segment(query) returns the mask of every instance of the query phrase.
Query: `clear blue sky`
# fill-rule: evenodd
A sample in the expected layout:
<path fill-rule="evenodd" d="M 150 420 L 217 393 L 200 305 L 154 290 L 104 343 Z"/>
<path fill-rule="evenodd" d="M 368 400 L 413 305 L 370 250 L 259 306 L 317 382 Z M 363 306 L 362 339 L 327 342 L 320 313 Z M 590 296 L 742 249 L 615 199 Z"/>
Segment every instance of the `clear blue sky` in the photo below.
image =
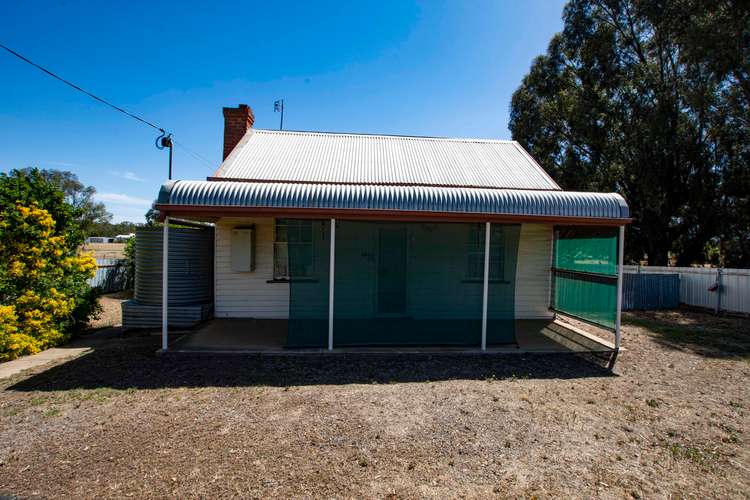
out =
<path fill-rule="evenodd" d="M 544 52 L 552 35 L 562 29 L 562 0 L 419 2 L 381 0 L 373 2 L 140 2 L 12 1 L 0 3 L 0 41 L 81 86 L 174 132 L 176 139 L 211 161 L 212 167 L 175 148 L 175 178 L 200 179 L 210 175 L 221 159 L 223 124 L 221 107 L 247 103 L 255 110 L 257 128 L 278 128 L 278 115 L 273 113 L 273 99 L 286 99 L 285 129 L 494 138 L 510 138 L 507 123 L 510 98 L 534 57 Z M 0 50 L 0 169 L 32 166 L 70 170 L 95 188 L 117 220 L 141 221 L 166 176 L 166 153 L 154 149 L 155 131 L 84 96 Z"/>

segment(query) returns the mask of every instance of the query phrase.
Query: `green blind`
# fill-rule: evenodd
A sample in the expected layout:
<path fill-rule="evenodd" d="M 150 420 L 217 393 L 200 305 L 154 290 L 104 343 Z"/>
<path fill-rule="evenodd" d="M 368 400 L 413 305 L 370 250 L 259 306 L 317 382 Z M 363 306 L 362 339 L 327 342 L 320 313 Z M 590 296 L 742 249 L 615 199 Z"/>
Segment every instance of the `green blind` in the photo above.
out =
<path fill-rule="evenodd" d="M 465 223 L 405 223 L 337 220 L 334 289 L 334 346 L 426 345 L 480 346 L 481 338 L 485 224 Z M 287 342 L 288 347 L 323 347 L 327 346 L 330 231 L 329 221 L 296 221 L 284 221 L 287 227 L 299 228 L 288 232 L 288 265 L 290 272 L 289 328 Z M 520 225 L 493 225 L 491 229 L 490 262 L 490 279 L 488 291 L 488 345 L 515 343 L 515 292 L 517 253 Z"/>
<path fill-rule="evenodd" d="M 571 227 L 558 227 L 556 231 L 553 277 L 553 306 L 556 310 L 611 329 L 615 326 L 616 313 L 618 245 L 618 228 Z"/>
<path fill-rule="evenodd" d="M 564 271 L 556 271 L 554 285 L 554 301 L 557 310 L 602 326 L 606 328 L 614 328 L 616 316 L 616 303 L 617 285 L 616 280 L 594 276 L 581 276 L 568 273 Z"/>
<path fill-rule="evenodd" d="M 330 237 L 330 220 L 285 219 L 278 224 L 287 227 L 289 290 L 289 313 L 287 343 L 287 347 L 326 347 L 328 342 L 328 312 Z"/>
<path fill-rule="evenodd" d="M 558 237 L 556 241 L 555 268 L 562 269 L 609 275 L 617 275 L 617 244 L 618 232 L 617 228 L 573 227 L 559 227 L 558 232 Z"/>
<path fill-rule="evenodd" d="M 518 256 L 518 247 L 521 225 L 509 225 L 491 224 L 490 253 L 490 268 L 488 288 L 487 345 L 499 345 L 515 343 L 515 306 L 516 272 Z M 484 237 L 481 241 L 484 245 Z M 525 286 L 521 282 L 519 286 Z M 484 224 L 482 228 L 484 233 Z"/>
<path fill-rule="evenodd" d="M 481 337 L 481 311 L 482 285 L 467 279 L 467 250 L 473 225 L 445 223 L 436 224 L 351 221 L 340 221 L 337 225 L 334 319 L 334 345 L 339 346 L 372 345 L 478 345 Z"/>

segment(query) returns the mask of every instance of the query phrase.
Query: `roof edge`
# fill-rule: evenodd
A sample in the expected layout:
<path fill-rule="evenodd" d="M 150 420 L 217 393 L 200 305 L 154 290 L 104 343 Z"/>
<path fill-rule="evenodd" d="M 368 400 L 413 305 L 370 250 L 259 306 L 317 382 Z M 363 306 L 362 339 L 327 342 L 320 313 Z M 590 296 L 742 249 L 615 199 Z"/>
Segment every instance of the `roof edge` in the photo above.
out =
<path fill-rule="evenodd" d="M 269 216 L 297 218 L 337 218 L 360 219 L 396 219 L 406 221 L 449 221 L 480 222 L 543 223 L 563 225 L 583 225 L 616 226 L 631 224 L 634 219 L 628 218 L 593 217 L 554 215 L 542 215 L 499 213 L 433 211 L 423 210 L 360 209 L 356 208 L 309 208 L 221 205 L 211 205 L 156 204 L 155 207 L 162 213 L 167 215 L 171 213 L 188 216 L 199 215 L 216 217 L 251 216 Z"/>
<path fill-rule="evenodd" d="M 216 170 L 213 174 L 212 178 L 220 178 L 225 179 L 222 176 L 223 172 L 228 164 L 228 162 L 233 161 L 235 157 L 239 154 L 239 152 L 247 143 L 254 134 L 256 130 L 250 127 L 243 136 L 234 147 L 228 156 L 224 159 Z M 207 177 L 207 181 L 211 179 Z"/>
<path fill-rule="evenodd" d="M 176 184 L 180 180 L 168 180 L 161 186 L 158 194 L 157 199 L 153 205 L 155 206 L 161 204 L 169 203 L 170 196 L 173 189 Z"/>

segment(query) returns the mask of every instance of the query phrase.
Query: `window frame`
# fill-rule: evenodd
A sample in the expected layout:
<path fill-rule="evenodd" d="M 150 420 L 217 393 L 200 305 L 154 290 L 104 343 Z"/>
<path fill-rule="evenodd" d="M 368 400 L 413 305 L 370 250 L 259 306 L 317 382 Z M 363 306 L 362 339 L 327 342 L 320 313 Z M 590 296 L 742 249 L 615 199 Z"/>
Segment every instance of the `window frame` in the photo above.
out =
<path fill-rule="evenodd" d="M 296 279 L 305 280 L 313 278 L 315 271 L 315 247 L 313 221 L 304 219 L 296 219 L 274 218 L 274 225 L 273 256 L 273 281 L 280 281 L 284 282 Z M 310 259 L 309 266 L 307 266 L 308 272 L 303 275 L 293 275 L 289 265 L 289 251 L 290 247 L 289 238 L 290 225 L 298 230 L 304 230 L 304 226 L 308 226 L 307 232 L 310 236 L 308 241 L 296 241 L 291 245 L 305 246 L 309 246 L 309 253 Z M 280 262 L 281 254 L 280 248 L 284 248 L 285 257 L 283 267 Z M 285 239 L 280 239 L 280 227 L 284 227 Z M 286 272 L 278 272 L 283 268 Z"/>
<path fill-rule="evenodd" d="M 485 237 L 485 224 L 475 224 L 469 235 L 469 240 L 467 244 L 467 249 L 465 281 L 472 282 L 484 282 L 484 259 Z M 490 231 L 490 250 L 489 273 L 488 280 L 491 282 L 506 282 L 505 275 L 505 237 L 503 225 L 496 225 L 492 224 Z"/>

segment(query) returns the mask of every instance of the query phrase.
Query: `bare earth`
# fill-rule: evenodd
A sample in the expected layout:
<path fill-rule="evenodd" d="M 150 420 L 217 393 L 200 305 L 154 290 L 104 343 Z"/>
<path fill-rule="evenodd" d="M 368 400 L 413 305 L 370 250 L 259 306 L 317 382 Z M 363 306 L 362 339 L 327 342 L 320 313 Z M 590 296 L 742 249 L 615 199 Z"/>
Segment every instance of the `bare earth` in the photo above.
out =
<path fill-rule="evenodd" d="M 122 326 L 122 302 L 132 298 L 132 291 L 125 291 L 111 293 L 103 295 L 99 298 L 99 303 L 102 309 L 98 316 L 90 321 L 89 326 L 92 329 L 99 329 L 107 327 Z"/>
<path fill-rule="evenodd" d="M 126 244 L 124 243 L 90 243 L 82 246 L 81 250 L 85 252 L 93 252 L 95 259 L 121 259 L 125 257 L 124 252 Z"/>
<path fill-rule="evenodd" d="M 601 497 L 606 498 L 747 497 L 750 490 L 750 320 L 719 318 L 697 312 L 626 314 L 625 345 L 613 375 L 598 360 L 574 355 L 482 356 L 374 356 L 282 357 L 154 355 L 159 339 L 151 336 L 115 336 L 106 330 L 92 339 L 93 353 L 51 368 L 0 382 L 0 495 L 92 497 L 198 497 L 235 496 L 427 498 L 466 497 Z"/>

